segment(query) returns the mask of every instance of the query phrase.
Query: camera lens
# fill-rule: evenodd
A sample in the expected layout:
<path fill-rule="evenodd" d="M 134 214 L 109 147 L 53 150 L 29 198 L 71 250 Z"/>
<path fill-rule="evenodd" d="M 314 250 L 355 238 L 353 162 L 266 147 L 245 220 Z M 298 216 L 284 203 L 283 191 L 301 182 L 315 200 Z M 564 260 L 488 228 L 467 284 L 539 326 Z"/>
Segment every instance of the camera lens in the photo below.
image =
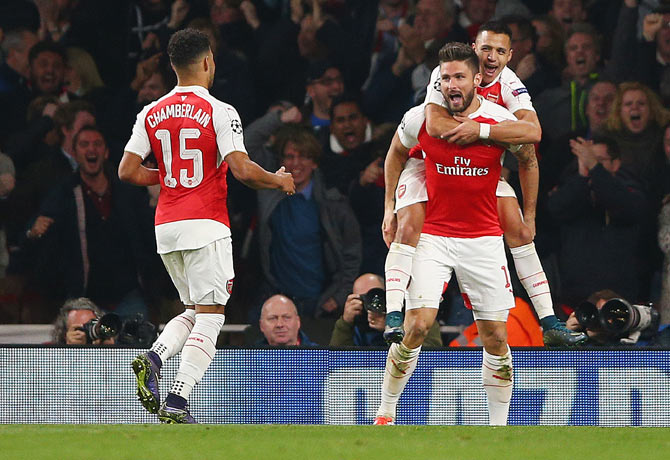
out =
<path fill-rule="evenodd" d="M 603 327 L 607 332 L 618 335 L 627 333 L 632 328 L 636 327 L 639 322 L 639 314 L 629 303 L 622 299 L 611 299 L 605 303 L 601 309 L 601 322 Z"/>
<path fill-rule="evenodd" d="M 579 323 L 582 327 L 586 329 L 595 330 L 599 328 L 600 324 L 598 310 L 595 305 L 589 302 L 584 302 L 576 308 L 575 313 L 577 319 Z"/>

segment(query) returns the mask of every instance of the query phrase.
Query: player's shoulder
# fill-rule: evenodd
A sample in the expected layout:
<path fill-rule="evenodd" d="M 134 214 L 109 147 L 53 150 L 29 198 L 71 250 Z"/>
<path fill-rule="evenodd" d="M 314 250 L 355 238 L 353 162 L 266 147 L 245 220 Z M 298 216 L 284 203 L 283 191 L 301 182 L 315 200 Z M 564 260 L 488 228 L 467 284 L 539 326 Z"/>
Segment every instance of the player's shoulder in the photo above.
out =
<path fill-rule="evenodd" d="M 481 117 L 495 120 L 497 123 L 505 120 L 516 120 L 516 117 L 505 107 L 487 100 L 487 99 L 480 97 L 481 107 L 473 114 L 472 118 L 476 118 Z"/>
<path fill-rule="evenodd" d="M 424 110 L 425 104 L 421 104 L 411 108 L 405 113 L 401 122 L 406 124 L 411 123 L 417 123 L 422 124 L 425 118 L 425 114 Z"/>
<path fill-rule="evenodd" d="M 527 89 L 525 85 L 512 69 L 506 66 L 503 69 L 500 76 L 500 80 L 501 86 L 511 92 L 512 96 L 518 96 L 522 94 L 529 94 Z"/>

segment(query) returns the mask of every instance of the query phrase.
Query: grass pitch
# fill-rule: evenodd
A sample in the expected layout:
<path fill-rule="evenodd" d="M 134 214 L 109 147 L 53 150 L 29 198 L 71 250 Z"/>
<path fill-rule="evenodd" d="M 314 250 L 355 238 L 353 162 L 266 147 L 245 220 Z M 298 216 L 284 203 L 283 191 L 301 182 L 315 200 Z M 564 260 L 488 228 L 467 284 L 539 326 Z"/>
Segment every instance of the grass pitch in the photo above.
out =
<path fill-rule="evenodd" d="M 0 425 L 0 457 L 5 460 L 22 459 L 92 459 L 109 460 L 116 459 L 199 460 L 222 459 L 323 460 L 372 460 L 493 459 L 536 460 L 564 459 L 577 460 L 606 459 L 670 459 L 670 430 L 658 428 L 537 427 L 406 426 L 383 427 L 363 426 L 234 425 L 204 425 L 188 426 L 162 425 Z"/>

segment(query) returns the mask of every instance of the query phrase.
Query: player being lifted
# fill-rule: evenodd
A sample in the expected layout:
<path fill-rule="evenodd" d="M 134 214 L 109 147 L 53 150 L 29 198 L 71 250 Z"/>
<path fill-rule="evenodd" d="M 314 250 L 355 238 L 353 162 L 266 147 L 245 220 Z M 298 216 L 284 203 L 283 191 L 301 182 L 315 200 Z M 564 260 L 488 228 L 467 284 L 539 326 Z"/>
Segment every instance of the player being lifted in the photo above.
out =
<path fill-rule="evenodd" d="M 145 107 L 139 114 L 119 167 L 119 175 L 122 180 L 144 186 L 160 183 L 161 187 L 155 218 L 155 228 L 158 251 L 185 307 L 185 311 L 171 320 L 148 352 L 138 356 L 132 363 L 137 382 L 137 393 L 143 406 L 165 423 L 196 423 L 187 406 L 187 400 L 195 384 L 199 382 L 214 357 L 217 338 L 225 319 L 225 306 L 230 296 L 234 279 L 231 238 L 226 201 L 227 193 L 226 174 L 229 167 L 236 179 L 250 187 L 279 189 L 291 195 L 295 192 L 292 176 L 282 168 L 274 174 L 266 171 L 248 158 L 243 141 L 242 126 L 237 112 L 233 107 L 214 98 L 207 92 L 214 79 L 215 65 L 207 35 L 192 29 L 184 29 L 171 36 L 167 51 L 178 80 L 177 86 L 165 96 Z M 164 402 L 160 405 L 158 378 L 162 363 L 182 350 L 180 365 L 173 384 Z M 148 169 L 141 164 L 152 151 L 155 155 L 159 169 Z"/>
<path fill-rule="evenodd" d="M 462 145 L 484 139 L 513 144 L 532 144 L 540 141 L 541 128 L 527 90 L 514 72 L 505 66 L 512 56 L 510 28 L 500 21 L 491 21 L 480 28 L 473 47 L 480 60 L 481 83 L 476 87 L 477 93 L 489 101 L 505 107 L 515 115 L 518 121 L 508 121 L 492 126 L 460 116 L 449 117 L 445 109 L 447 103 L 440 90 L 439 66 L 432 73 L 425 101 L 426 128 L 429 135 Z M 500 179 L 496 190 L 498 216 L 520 280 L 527 292 L 541 322 L 546 345 L 577 345 L 586 341 L 586 335 L 568 330 L 555 316 L 549 286 L 533 242 L 535 231 L 535 213 L 539 176 L 538 168 L 527 169 L 519 168 L 519 174 L 524 200 L 524 209 L 522 214 L 513 188 L 505 181 Z M 426 195 L 424 164 L 413 154 L 401 176 L 394 201 L 387 202 L 383 226 L 384 238 L 390 247 L 386 262 L 387 311 L 385 336 L 389 342 L 402 341 L 403 329 L 402 305 L 412 269 L 412 259 L 424 219 Z"/>
<path fill-rule="evenodd" d="M 429 135 L 426 130 L 424 107 L 417 106 L 406 113 L 394 137 L 385 162 L 386 199 L 390 202 L 411 148 L 420 143 L 425 155 L 425 177 L 428 199 L 426 203 L 425 220 L 413 258 L 412 279 L 408 290 L 405 322 L 406 332 L 401 343 L 392 343 L 387 358 L 382 390 L 382 401 L 374 421 L 376 425 L 394 424 L 398 399 L 415 368 L 425 336 L 435 320 L 443 290 L 454 272 L 467 305 L 471 308 L 484 347 L 482 369 L 483 383 L 488 397 L 489 421 L 492 425 L 506 425 L 513 384 L 512 358 L 507 342 L 506 320 L 514 299 L 507 269 L 506 259 L 496 203 L 496 189 L 501 170 L 501 157 L 505 148 L 495 144 L 480 141 L 461 146 Z M 478 57 L 470 46 L 453 42 L 445 45 L 439 52 L 441 84 L 448 112 L 492 127 L 501 122 L 516 119 L 508 110 L 476 94 L 475 89 L 481 81 Z M 533 145 L 526 145 L 516 154 L 520 168 L 532 169 L 537 167 Z"/>

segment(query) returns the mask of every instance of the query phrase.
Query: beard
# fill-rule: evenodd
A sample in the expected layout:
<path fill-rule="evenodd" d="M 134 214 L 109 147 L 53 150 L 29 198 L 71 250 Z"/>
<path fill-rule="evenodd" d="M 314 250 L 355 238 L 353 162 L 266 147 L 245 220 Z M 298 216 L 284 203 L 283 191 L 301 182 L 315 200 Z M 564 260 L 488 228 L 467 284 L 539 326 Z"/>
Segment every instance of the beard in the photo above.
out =
<path fill-rule="evenodd" d="M 452 115 L 465 111 L 471 104 L 475 94 L 474 87 L 470 92 L 464 95 L 461 92 L 460 98 L 454 101 L 448 95 L 444 97 L 447 107 L 448 112 Z"/>

